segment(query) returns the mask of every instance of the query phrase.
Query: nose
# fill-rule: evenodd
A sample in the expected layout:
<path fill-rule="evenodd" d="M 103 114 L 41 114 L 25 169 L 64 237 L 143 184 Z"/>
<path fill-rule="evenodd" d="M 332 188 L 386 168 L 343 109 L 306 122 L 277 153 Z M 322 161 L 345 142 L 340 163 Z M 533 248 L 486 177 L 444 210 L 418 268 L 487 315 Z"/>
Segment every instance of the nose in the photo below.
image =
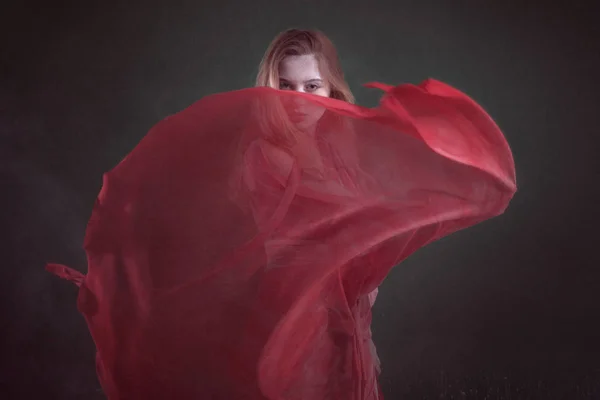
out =
<path fill-rule="evenodd" d="M 298 97 L 299 98 L 294 98 L 292 102 L 293 106 L 294 107 L 296 111 L 305 111 L 308 105 L 308 101 L 306 99 Z M 296 92 L 302 93 L 305 91 L 298 91 Z"/>

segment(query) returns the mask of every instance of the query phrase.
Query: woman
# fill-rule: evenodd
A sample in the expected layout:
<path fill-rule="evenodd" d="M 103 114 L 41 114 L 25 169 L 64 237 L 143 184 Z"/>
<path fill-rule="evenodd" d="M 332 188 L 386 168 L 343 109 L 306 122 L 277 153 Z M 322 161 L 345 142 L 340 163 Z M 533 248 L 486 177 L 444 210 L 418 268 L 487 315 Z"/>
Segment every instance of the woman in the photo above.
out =
<path fill-rule="evenodd" d="M 159 123 L 124 161 L 107 174 L 87 231 L 85 245 L 89 263 L 87 276 L 55 264 L 48 269 L 80 285 L 78 307 L 85 316 L 98 350 L 97 361 L 98 376 L 109 398 L 155 399 L 178 398 L 273 400 L 317 399 L 369 400 L 382 398 L 377 383 L 378 363 L 370 333 L 371 308 L 377 288 L 392 267 L 429 242 L 502 213 L 516 191 L 514 165 L 508 145 L 496 125 L 475 102 L 449 86 L 430 80 L 418 86 L 371 85 L 386 91 L 379 108 L 371 109 L 356 106 L 343 76 L 333 45 L 321 32 L 292 30 L 280 34 L 266 51 L 255 88 L 210 96 Z"/>

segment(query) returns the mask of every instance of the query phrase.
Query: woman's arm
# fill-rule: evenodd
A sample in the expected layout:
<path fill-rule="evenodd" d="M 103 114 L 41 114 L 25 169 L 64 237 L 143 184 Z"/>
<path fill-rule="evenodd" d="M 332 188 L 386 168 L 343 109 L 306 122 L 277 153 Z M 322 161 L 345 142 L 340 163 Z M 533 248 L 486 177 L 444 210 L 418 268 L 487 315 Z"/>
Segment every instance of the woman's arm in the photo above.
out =
<path fill-rule="evenodd" d="M 298 195 L 328 202 L 345 202 L 355 194 L 351 191 L 344 187 L 341 183 L 331 179 L 324 179 L 320 174 L 318 168 L 302 168 L 296 159 L 288 152 L 266 141 L 262 140 L 252 145 L 258 146 L 253 151 L 259 149 L 266 160 L 272 169 L 273 177 L 283 186 L 287 185 L 288 180 L 293 168 L 301 168 L 302 177 L 297 192 Z"/>

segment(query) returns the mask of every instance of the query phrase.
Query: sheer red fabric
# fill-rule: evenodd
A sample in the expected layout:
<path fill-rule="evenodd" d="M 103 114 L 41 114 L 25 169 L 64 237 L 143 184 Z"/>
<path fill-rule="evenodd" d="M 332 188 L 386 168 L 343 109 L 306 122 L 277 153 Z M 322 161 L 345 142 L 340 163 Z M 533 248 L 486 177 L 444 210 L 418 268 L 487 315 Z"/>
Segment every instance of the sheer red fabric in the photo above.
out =
<path fill-rule="evenodd" d="M 510 148 L 496 124 L 475 102 L 462 93 L 438 81 L 429 80 L 419 85 L 388 86 L 372 84 L 385 92 L 379 107 L 370 109 L 331 99 L 264 88 L 253 88 L 209 96 L 156 125 L 140 143 L 118 166 L 106 175 L 86 233 L 87 275 L 53 263 L 47 269 L 80 285 L 78 307 L 86 319 L 97 348 L 97 371 L 101 383 L 109 399 L 127 399 L 370 400 L 382 398 L 377 384 L 379 365 L 370 334 L 371 309 L 378 287 L 392 267 L 429 242 L 502 213 L 516 191 L 515 172 Z"/>

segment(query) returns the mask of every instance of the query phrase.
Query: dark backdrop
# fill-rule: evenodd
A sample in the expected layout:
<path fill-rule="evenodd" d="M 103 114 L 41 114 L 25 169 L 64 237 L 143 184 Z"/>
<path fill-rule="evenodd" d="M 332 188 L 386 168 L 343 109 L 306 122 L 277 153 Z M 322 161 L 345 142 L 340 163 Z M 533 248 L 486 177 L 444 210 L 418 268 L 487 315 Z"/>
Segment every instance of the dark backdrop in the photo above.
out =
<path fill-rule="evenodd" d="M 45 261 L 62 262 L 86 271 L 85 255 L 81 248 L 86 223 L 101 182 L 101 174 L 114 166 L 157 121 L 208 94 L 251 86 L 263 51 L 276 33 L 288 27 L 319 27 L 337 44 L 349 82 L 361 104 L 374 107 L 380 94 L 360 86 L 374 80 L 394 84 L 438 78 L 465 91 L 484 106 L 503 129 L 513 149 L 517 165 L 519 192 L 505 215 L 427 246 L 394 270 L 383 284 L 374 312 L 373 332 L 383 364 L 382 384 L 388 398 L 461 398 L 460 390 L 481 399 L 485 390 L 497 398 L 525 391 L 536 398 L 590 398 L 600 384 L 600 275 L 598 271 L 597 186 L 599 180 L 597 126 L 600 57 L 597 16 L 591 8 L 576 0 L 558 8 L 549 2 L 461 1 L 348 1 L 315 0 L 311 1 L 224 0 L 211 2 L 65 2 L 45 5 L 26 2 L 5 6 L 1 13 L 0 162 L 2 261 L 0 268 L 0 397 L 4 399 L 102 399 L 95 376 L 93 343 L 75 306 L 76 288 L 43 272 Z"/>

